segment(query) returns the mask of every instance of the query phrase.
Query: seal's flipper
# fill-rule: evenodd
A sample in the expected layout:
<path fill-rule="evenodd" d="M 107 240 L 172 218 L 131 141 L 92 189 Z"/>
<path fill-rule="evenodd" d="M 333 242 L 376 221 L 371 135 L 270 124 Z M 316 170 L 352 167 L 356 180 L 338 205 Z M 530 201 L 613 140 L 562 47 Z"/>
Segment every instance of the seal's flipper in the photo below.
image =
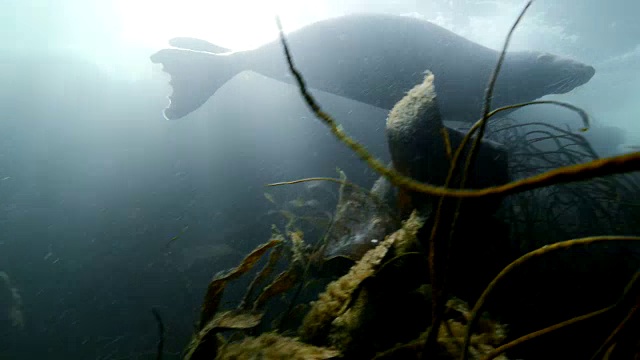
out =
<path fill-rule="evenodd" d="M 227 53 L 231 52 L 231 50 L 216 45 L 204 40 L 195 38 L 185 37 L 176 37 L 169 40 L 169 44 L 173 47 L 190 50 L 208 52 L 216 54 Z"/>
<path fill-rule="evenodd" d="M 235 53 L 215 54 L 207 52 L 179 49 L 163 49 L 151 56 L 151 62 L 163 64 L 163 70 L 171 76 L 170 84 L 174 92 L 169 97 L 170 101 L 169 105 L 164 111 L 165 118 L 171 120 L 181 118 L 194 111 L 207 101 L 222 85 L 242 70 L 238 66 L 238 62 L 236 58 L 239 54 Z"/>

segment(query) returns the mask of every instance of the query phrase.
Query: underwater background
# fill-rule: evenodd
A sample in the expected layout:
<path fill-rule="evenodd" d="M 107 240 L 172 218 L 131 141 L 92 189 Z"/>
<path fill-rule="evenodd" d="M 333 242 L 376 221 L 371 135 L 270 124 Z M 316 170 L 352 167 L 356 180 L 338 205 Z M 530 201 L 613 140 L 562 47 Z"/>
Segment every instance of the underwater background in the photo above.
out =
<path fill-rule="evenodd" d="M 234 50 L 250 49 L 277 37 L 274 15 L 279 13 L 287 32 L 325 18 L 360 12 L 379 12 L 419 17 L 438 24 L 483 45 L 498 49 L 523 4 L 517 1 L 315 1 L 311 3 L 288 1 L 34 1 L 4 0 L 0 13 L 0 273 L 5 273 L 4 285 L 19 294 L 20 321 L 3 315 L 13 304 L 0 300 L 0 359 L 154 359 L 157 336 L 152 307 L 161 313 L 166 327 L 166 359 L 178 358 L 193 331 L 206 285 L 216 272 L 235 266 L 249 250 L 269 239 L 272 224 L 283 221 L 273 213 L 275 203 L 264 197 L 266 183 L 316 176 L 336 177 L 336 167 L 345 170 L 350 181 L 369 188 L 378 176 L 332 136 L 302 102 L 297 88 L 245 71 L 228 82 L 201 108 L 180 121 L 167 121 L 161 116 L 170 90 L 166 74 L 148 58 L 175 36 L 196 36 Z M 637 20 L 639 1 L 537 0 L 516 31 L 510 49 L 544 51 L 576 58 L 598 70 L 589 83 L 565 95 L 549 96 L 584 108 L 592 116 L 593 127 L 585 136 L 601 157 L 629 152 L 640 143 L 640 24 Z M 317 91 L 319 102 L 376 156 L 389 161 L 383 125 L 388 111 Z M 307 203 L 320 191 L 304 185 L 294 189 L 275 189 L 277 208 L 319 207 L 321 211 L 332 211 L 335 204 Z M 578 128 L 577 116 L 560 108 L 534 107 L 514 113 L 512 117 L 525 120 L 545 116 Z M 337 194 L 335 185 L 323 185 L 323 194 Z"/>

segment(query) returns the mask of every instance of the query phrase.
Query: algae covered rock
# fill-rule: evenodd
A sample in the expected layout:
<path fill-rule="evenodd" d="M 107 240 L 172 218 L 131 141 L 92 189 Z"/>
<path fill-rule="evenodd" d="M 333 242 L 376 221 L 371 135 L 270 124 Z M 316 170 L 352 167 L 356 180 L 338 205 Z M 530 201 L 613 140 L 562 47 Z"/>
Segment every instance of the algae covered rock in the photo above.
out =
<path fill-rule="evenodd" d="M 395 105 L 389 114 L 386 125 L 388 145 L 394 168 L 401 173 L 416 180 L 434 185 L 444 185 L 451 166 L 452 154 L 459 146 L 466 135 L 462 132 L 446 127 L 442 120 L 432 73 L 427 72 L 423 82 L 411 89 L 404 98 Z M 503 185 L 510 181 L 508 166 L 508 155 L 505 147 L 494 141 L 482 139 L 479 144 L 476 160 L 469 169 L 464 187 L 472 189 Z M 485 197 L 481 199 L 466 200 L 464 204 L 473 213 L 480 211 L 484 214 L 490 214 L 496 211 L 502 200 L 500 197 Z M 412 192 L 408 195 L 411 199 L 410 210 L 416 208 L 423 211 L 433 205 L 434 197 L 420 193 Z M 449 187 L 456 187 L 460 181 L 460 177 L 455 177 Z M 469 152 L 469 145 L 463 150 L 461 159 L 465 159 Z"/>
<path fill-rule="evenodd" d="M 404 244 L 415 240 L 418 231 L 422 224 L 422 219 L 415 213 L 404 223 L 402 228 L 390 235 L 375 248 L 369 251 L 352 267 L 348 273 L 337 280 L 329 284 L 326 289 L 313 304 L 311 309 L 305 318 L 299 333 L 303 341 L 315 344 L 328 344 L 330 335 L 335 338 L 341 338 L 336 327 L 344 327 L 344 317 L 348 317 L 351 305 L 359 303 L 358 298 L 362 292 L 367 280 L 375 275 L 382 265 L 384 260 L 392 254 L 395 244 Z M 354 327 L 350 325 L 346 327 L 350 329 Z M 342 320 L 337 320 L 342 316 Z"/>
<path fill-rule="evenodd" d="M 303 343 L 293 338 L 286 337 L 273 333 L 264 333 L 257 337 L 248 337 L 238 342 L 228 344 L 221 347 L 216 360 L 240 360 L 259 359 L 308 360 L 321 360 L 338 358 L 341 354 L 336 350 L 319 347 Z"/>

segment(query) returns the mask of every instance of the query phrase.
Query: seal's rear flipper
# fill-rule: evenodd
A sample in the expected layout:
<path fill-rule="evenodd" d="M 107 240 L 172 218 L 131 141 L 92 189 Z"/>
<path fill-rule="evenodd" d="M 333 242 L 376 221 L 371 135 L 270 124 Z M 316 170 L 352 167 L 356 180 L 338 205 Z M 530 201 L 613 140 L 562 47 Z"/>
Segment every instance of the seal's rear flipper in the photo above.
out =
<path fill-rule="evenodd" d="M 215 54 L 206 52 L 183 49 L 163 49 L 151 56 L 151 62 L 163 64 L 163 70 L 171 76 L 170 84 L 174 92 L 169 96 L 170 104 L 164 111 L 164 115 L 167 120 L 179 119 L 194 111 L 207 101 L 220 87 L 240 71 L 235 60 L 237 54 L 233 53 Z"/>

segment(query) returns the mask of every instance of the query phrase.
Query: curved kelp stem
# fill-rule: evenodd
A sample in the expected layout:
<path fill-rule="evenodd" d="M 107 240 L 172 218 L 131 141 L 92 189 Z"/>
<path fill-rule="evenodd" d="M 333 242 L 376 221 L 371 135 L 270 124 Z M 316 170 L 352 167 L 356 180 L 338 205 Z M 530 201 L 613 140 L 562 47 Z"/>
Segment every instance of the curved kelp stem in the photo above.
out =
<path fill-rule="evenodd" d="M 619 300 L 614 304 L 598 310 L 579 316 L 573 318 L 520 337 L 514 340 L 500 346 L 481 359 L 484 360 L 490 360 L 494 359 L 503 353 L 525 342 L 557 330 L 580 322 L 585 321 L 606 313 L 624 304 L 628 297 L 633 295 L 631 289 L 638 284 L 638 279 L 640 279 L 640 272 L 636 272 L 629 283 Z M 592 358 L 591 360 L 600 359 L 604 350 L 608 349 L 615 337 L 623 326 L 627 323 L 640 304 L 636 304 L 619 326 L 618 326 Z"/>
<path fill-rule="evenodd" d="M 583 127 L 579 131 L 587 131 L 590 126 L 590 120 L 588 114 L 582 109 L 569 103 L 553 100 L 537 100 L 528 102 L 510 105 L 498 108 L 489 112 L 487 116 L 487 121 L 499 113 L 505 111 L 514 110 L 528 106 L 535 105 L 554 105 L 566 108 L 577 113 L 580 117 L 583 123 Z M 474 123 L 465 136 L 457 150 L 457 152 L 462 152 L 472 137 L 486 122 L 483 118 Z M 529 124 L 517 125 L 514 126 L 522 126 L 536 123 L 527 123 Z M 539 123 L 542 124 L 549 125 L 545 123 Z M 459 157 L 462 154 L 458 154 Z"/>
<path fill-rule="evenodd" d="M 534 0 L 529 0 L 521 11 L 519 15 L 509 31 L 502 49 L 499 59 L 493 72 L 485 94 L 485 100 L 483 106 L 482 120 L 480 120 L 479 133 L 474 142 L 468 157 L 467 158 L 466 168 L 468 169 L 470 163 L 472 163 L 474 159 L 480 143 L 484 135 L 489 117 L 495 84 L 503 64 L 507 49 L 511 40 L 512 35 L 528 9 Z"/>
<path fill-rule="evenodd" d="M 591 360 L 599 359 L 605 352 L 610 350 L 616 343 L 617 339 L 629 324 L 633 321 L 634 317 L 637 317 L 640 309 L 640 270 L 634 274 L 634 276 L 625 289 L 623 296 L 616 305 L 623 304 L 625 301 L 632 304 L 631 309 L 620 323 L 614 330 L 592 357 Z"/>
<path fill-rule="evenodd" d="M 563 102 L 551 100 L 544 100 L 540 101 L 534 101 L 506 106 L 494 110 L 486 114 L 483 118 L 479 120 L 470 128 L 457 149 L 451 160 L 451 166 L 444 187 L 449 188 L 455 175 L 464 150 L 475 133 L 485 125 L 487 121 L 495 115 L 503 111 L 511 110 L 533 105 L 548 104 L 563 107 L 578 113 L 583 123 L 584 127 L 579 130 L 583 131 L 587 131 L 590 125 L 589 116 L 585 111 L 571 104 Z M 476 154 L 481 140 L 484 134 L 481 134 L 476 137 L 466 161 L 460 186 L 460 189 L 464 189 L 473 160 L 471 160 L 472 155 Z M 452 222 L 451 227 L 450 239 L 453 238 L 453 233 L 455 230 L 455 225 L 460 214 L 460 211 L 462 198 L 459 198 L 457 203 Z M 441 197 L 436 214 L 436 219 L 440 219 L 440 216 L 443 203 L 445 197 Z M 437 228 L 439 221 L 436 221 L 431 236 L 431 242 L 435 237 Z M 506 53 L 506 46 L 502 51 Z"/>
<path fill-rule="evenodd" d="M 472 332 L 478 321 L 480 312 L 486 302 L 489 295 L 501 280 L 512 271 L 534 258 L 546 255 L 561 250 L 565 250 L 574 247 L 606 242 L 621 241 L 640 241 L 640 237 L 636 236 L 597 236 L 593 237 L 589 237 L 564 241 L 542 247 L 536 250 L 530 252 L 522 256 L 511 263 L 500 272 L 490 283 L 479 298 L 471 311 L 471 317 L 468 323 L 465 338 L 461 360 L 465 360 L 468 358 L 469 348 Z"/>
<path fill-rule="evenodd" d="M 498 347 L 485 357 L 481 360 L 492 360 L 509 350 L 525 342 L 573 324 L 588 320 L 608 312 L 615 308 L 615 304 L 602 309 L 583 315 L 575 317 L 566 321 L 559 323 L 523 336 Z"/>
<path fill-rule="evenodd" d="M 460 211 L 462 199 L 458 199 L 451 223 L 449 238 L 446 244 L 438 244 L 438 228 L 443 215 L 445 197 L 441 197 L 438 202 L 435 218 L 429 241 L 429 271 L 431 279 L 432 293 L 432 322 L 426 339 L 422 359 L 435 355 L 436 344 L 443 315 L 445 310 L 446 287 L 446 269 L 453 235 Z M 532 3 L 533 0 L 529 0 L 512 26 L 507 36 L 498 60 L 490 79 L 486 92 L 483 107 L 482 118 L 479 122 L 478 133 L 467 157 L 460 185 L 461 189 L 465 187 L 470 167 L 475 158 L 484 134 L 488 120 L 496 81 L 503 63 L 510 40 L 517 26 Z M 453 159 L 445 183 L 445 187 L 449 188 L 455 175 L 457 165 L 460 155 L 466 146 L 466 140 L 470 139 L 473 132 L 469 131 L 459 146 Z M 446 251 L 442 255 L 438 245 L 443 245 Z M 440 267 L 438 260 L 442 263 Z"/>

